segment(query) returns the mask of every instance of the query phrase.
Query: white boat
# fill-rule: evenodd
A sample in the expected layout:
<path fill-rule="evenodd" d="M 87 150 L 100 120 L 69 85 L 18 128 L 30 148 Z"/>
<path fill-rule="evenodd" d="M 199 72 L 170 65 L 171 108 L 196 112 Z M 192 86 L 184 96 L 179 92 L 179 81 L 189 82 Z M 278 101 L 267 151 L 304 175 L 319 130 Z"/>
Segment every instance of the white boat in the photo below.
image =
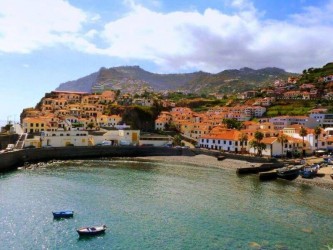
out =
<path fill-rule="evenodd" d="M 76 230 L 80 236 L 89 236 L 98 235 L 104 233 L 107 227 L 105 226 L 107 225 L 99 225 L 101 226 L 86 227 L 82 227 Z"/>

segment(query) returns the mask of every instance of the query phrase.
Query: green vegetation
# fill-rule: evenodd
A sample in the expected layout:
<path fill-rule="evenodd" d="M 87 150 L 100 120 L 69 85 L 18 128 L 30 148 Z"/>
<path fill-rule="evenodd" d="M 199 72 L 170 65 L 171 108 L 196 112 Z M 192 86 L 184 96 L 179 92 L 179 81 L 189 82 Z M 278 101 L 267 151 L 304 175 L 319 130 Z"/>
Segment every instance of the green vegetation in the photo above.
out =
<path fill-rule="evenodd" d="M 223 106 L 227 103 L 227 99 L 210 99 L 200 98 L 196 98 L 194 99 L 184 99 L 178 102 L 177 105 L 177 106 L 181 106 L 191 108 L 193 111 L 198 112 L 206 111 L 210 108 L 216 106 Z"/>
<path fill-rule="evenodd" d="M 320 78 L 325 76 L 332 75 L 333 75 L 333 63 L 329 63 L 327 64 L 321 68 L 311 68 L 303 70 L 303 73 L 299 81 L 300 84 L 305 83 L 317 83 Z"/>
<path fill-rule="evenodd" d="M 188 100 L 198 98 L 199 96 L 195 94 L 186 94 L 182 92 L 173 92 L 169 93 L 167 97 L 170 101 L 177 102 L 182 101 L 180 100 L 186 99 Z"/>
<path fill-rule="evenodd" d="M 235 119 L 223 119 L 222 123 L 226 125 L 228 129 L 235 129 L 239 130 L 243 128 L 243 123 Z"/>
<path fill-rule="evenodd" d="M 279 100 L 273 105 L 267 108 L 266 115 L 268 117 L 278 116 L 285 115 L 308 115 L 309 111 L 317 106 L 316 101 L 310 100 Z"/>
<path fill-rule="evenodd" d="M 152 112 L 150 108 L 135 106 L 130 107 L 126 108 L 122 116 L 122 121 L 128 125 L 130 125 L 132 129 L 139 129 L 143 131 L 153 131 L 154 129 L 154 118 Z"/>

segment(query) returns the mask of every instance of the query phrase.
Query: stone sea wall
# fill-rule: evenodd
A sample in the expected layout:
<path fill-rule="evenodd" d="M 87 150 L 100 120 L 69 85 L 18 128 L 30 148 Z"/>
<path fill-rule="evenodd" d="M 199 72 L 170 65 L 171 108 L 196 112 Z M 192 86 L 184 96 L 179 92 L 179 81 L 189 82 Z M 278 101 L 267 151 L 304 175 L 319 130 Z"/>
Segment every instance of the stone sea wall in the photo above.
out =
<path fill-rule="evenodd" d="M 248 155 L 237 154 L 225 152 L 222 152 L 217 150 L 199 149 L 201 148 L 197 149 L 191 149 L 194 154 L 203 154 L 215 157 L 221 156 L 225 156 L 226 158 L 238 160 L 251 162 L 254 163 L 269 163 L 276 162 L 276 160 L 271 158 L 259 157 L 252 156 Z"/>
<path fill-rule="evenodd" d="M 190 150 L 188 149 L 184 149 L 161 147 L 124 147 L 102 146 L 98 147 L 94 146 L 95 147 L 68 147 L 50 148 L 30 149 L 4 153 L 0 154 L 0 172 L 2 172 L 15 169 L 20 166 L 23 166 L 25 162 L 35 162 L 53 160 L 81 159 L 105 157 L 127 157 L 150 156 L 168 156 L 187 155 Z"/>

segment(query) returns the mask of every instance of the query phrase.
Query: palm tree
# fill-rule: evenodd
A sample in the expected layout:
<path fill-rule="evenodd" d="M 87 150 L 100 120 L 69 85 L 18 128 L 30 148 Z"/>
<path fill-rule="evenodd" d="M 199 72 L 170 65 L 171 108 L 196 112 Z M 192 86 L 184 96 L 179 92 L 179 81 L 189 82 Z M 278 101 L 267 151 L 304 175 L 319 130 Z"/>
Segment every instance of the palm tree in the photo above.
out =
<path fill-rule="evenodd" d="M 288 141 L 288 137 L 284 134 L 283 133 L 279 135 L 277 139 L 278 142 L 281 143 L 282 155 L 283 157 L 284 153 L 284 143 L 287 143 Z"/>
<path fill-rule="evenodd" d="M 258 131 L 256 131 L 254 135 L 254 139 L 255 138 L 257 142 L 262 142 L 260 141 L 264 138 L 264 134 L 262 132 Z"/>
<path fill-rule="evenodd" d="M 305 148 L 304 150 L 305 145 L 304 141 L 304 137 L 308 135 L 306 128 L 305 129 L 302 125 L 301 128 L 299 132 L 299 134 L 303 139 L 303 153 L 302 151 L 303 155 L 304 157 L 305 155 Z"/>
<path fill-rule="evenodd" d="M 248 135 L 246 133 L 242 132 L 239 136 L 239 138 L 238 138 L 240 142 L 240 144 L 242 148 L 241 147 L 241 151 L 242 153 L 244 148 L 243 147 L 244 142 L 247 142 L 248 140 Z"/>
<path fill-rule="evenodd" d="M 257 141 L 253 140 L 252 140 L 249 142 L 250 148 L 254 148 L 254 152 L 255 154 L 258 145 Z"/>
<path fill-rule="evenodd" d="M 319 135 L 320 135 L 322 131 L 320 127 L 318 126 L 314 129 L 314 133 L 316 138 L 317 143 L 317 147 L 316 147 L 318 150 L 319 142 L 318 144 L 319 139 Z"/>
<path fill-rule="evenodd" d="M 258 131 L 256 131 L 254 135 L 254 137 L 255 139 L 250 142 L 251 147 L 253 147 L 255 151 L 256 149 L 258 150 L 257 155 L 260 156 L 262 155 L 262 150 L 265 150 L 266 148 L 266 144 L 262 143 L 261 142 L 264 137 L 264 134 L 262 132 Z"/>

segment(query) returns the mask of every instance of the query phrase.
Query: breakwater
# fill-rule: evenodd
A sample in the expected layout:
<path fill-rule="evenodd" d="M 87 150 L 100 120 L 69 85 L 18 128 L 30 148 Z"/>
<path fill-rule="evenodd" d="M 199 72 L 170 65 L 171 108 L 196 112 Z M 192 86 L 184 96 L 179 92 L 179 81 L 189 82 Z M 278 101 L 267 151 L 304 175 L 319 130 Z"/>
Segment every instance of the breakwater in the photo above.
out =
<path fill-rule="evenodd" d="M 68 147 L 46 148 L 29 149 L 10 152 L 0 154 L 0 172 L 2 172 L 15 169 L 20 166 L 23 166 L 25 162 L 34 162 L 54 160 L 83 159 L 106 157 L 131 157 L 154 156 L 192 156 L 200 154 L 203 154 L 215 157 L 223 156 L 227 158 L 260 163 L 269 163 L 273 161 L 271 159 L 228 153 L 223 153 L 219 151 L 203 149 L 172 148 L 164 147 L 145 147 L 117 146 L 119 147 L 111 146 L 91 146 L 89 147 Z"/>
<path fill-rule="evenodd" d="M 187 155 L 191 153 L 190 149 L 159 147 L 126 147 L 102 146 L 100 147 L 92 146 L 90 147 L 68 147 L 46 148 L 31 149 L 14 151 L 0 154 L 0 172 L 13 170 L 20 166 L 23 166 L 25 162 L 35 162 L 53 160 L 83 159 L 105 157 L 128 157 L 151 156 L 168 156 Z"/>
<path fill-rule="evenodd" d="M 218 157 L 222 156 L 228 159 L 232 159 L 250 162 L 251 163 L 264 163 L 262 164 L 269 163 L 274 163 L 279 162 L 275 159 L 271 158 L 260 157 L 247 155 L 231 153 L 218 151 L 219 150 L 212 150 L 200 148 L 191 149 L 191 150 L 195 155 L 202 154 L 203 154 L 211 156 L 218 158 Z"/>

